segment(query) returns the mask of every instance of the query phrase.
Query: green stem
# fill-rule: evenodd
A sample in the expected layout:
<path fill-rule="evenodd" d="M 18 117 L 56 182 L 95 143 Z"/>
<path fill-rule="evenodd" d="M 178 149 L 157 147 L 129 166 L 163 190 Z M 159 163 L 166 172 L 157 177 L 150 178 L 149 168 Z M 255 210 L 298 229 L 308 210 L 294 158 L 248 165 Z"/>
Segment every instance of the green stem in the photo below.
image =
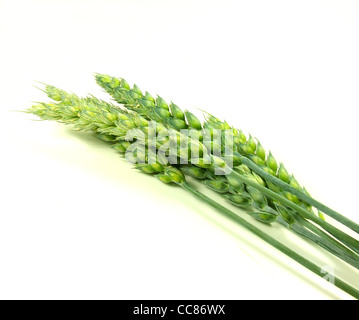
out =
<path fill-rule="evenodd" d="M 322 237 L 310 231 L 299 223 L 295 222 L 291 227 L 292 231 L 309 240 L 315 243 L 319 246 L 323 248 L 337 257 L 342 260 L 359 270 L 359 263 L 358 256 L 340 243 L 323 232 L 324 236 Z M 288 227 L 288 223 L 284 221 L 281 217 L 277 218 L 278 223 Z M 307 224 L 312 225 L 307 221 L 303 219 Z"/>
<path fill-rule="evenodd" d="M 320 226 L 335 237 L 340 241 L 357 253 L 359 253 L 359 241 L 358 241 L 325 221 L 314 215 L 302 207 L 294 203 L 288 199 L 277 193 L 255 182 L 236 172 L 232 168 L 227 167 L 236 177 L 244 183 L 255 188 L 260 191 L 265 195 L 274 200 L 276 200 L 295 211 L 301 216 L 306 219 L 311 220 Z"/>
<path fill-rule="evenodd" d="M 277 222 L 281 224 L 290 230 L 320 246 L 340 259 L 346 262 L 354 267 L 359 270 L 359 256 L 355 253 L 346 247 L 327 233 L 322 230 L 312 223 L 304 219 L 297 215 L 296 218 L 296 222 L 290 226 L 278 213 Z M 218 178 L 212 174 L 207 171 L 207 175 L 209 179 L 215 180 Z M 273 210 L 277 211 L 276 207 L 272 207 Z M 251 208 L 247 208 L 248 212 Z"/>
<path fill-rule="evenodd" d="M 325 239 L 331 242 L 344 252 L 346 254 L 354 259 L 358 261 L 359 255 L 354 252 L 342 244 L 318 227 L 305 219 L 297 215 L 296 219 L 306 228 L 316 234 L 320 237 Z"/>
<path fill-rule="evenodd" d="M 251 160 L 241 155 L 240 156 L 243 164 L 247 166 L 262 177 L 281 187 L 283 189 L 293 194 L 302 200 L 315 207 L 320 211 L 326 214 L 359 234 L 359 225 L 337 212 L 318 201 L 301 191 L 293 187 L 289 184 L 268 173 L 261 168 L 257 165 Z"/>
<path fill-rule="evenodd" d="M 300 264 L 319 276 L 323 278 L 323 272 L 322 268 L 300 255 L 291 249 L 287 247 L 261 230 L 245 220 L 240 217 L 233 212 L 219 204 L 213 200 L 196 190 L 185 182 L 181 184 L 182 188 L 183 188 L 199 198 L 214 208 L 218 210 L 227 215 L 236 221 L 245 228 L 253 233 L 259 237 L 263 240 L 267 242 L 280 251 Z M 327 274 L 330 278 L 334 280 L 333 284 L 355 298 L 359 300 L 359 291 L 345 282 L 331 274 Z"/>

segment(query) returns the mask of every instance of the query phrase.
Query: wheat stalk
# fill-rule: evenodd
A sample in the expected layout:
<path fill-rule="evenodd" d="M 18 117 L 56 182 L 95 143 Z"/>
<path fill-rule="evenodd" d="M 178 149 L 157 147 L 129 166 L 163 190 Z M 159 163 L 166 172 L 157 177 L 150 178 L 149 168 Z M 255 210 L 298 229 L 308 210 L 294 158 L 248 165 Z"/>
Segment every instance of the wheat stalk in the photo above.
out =
<path fill-rule="evenodd" d="M 67 124 L 73 125 L 76 130 L 91 131 L 95 132 L 100 139 L 114 143 L 114 149 L 121 152 L 129 147 L 128 142 L 124 140 L 127 131 L 134 128 L 146 133 L 144 129 L 148 124 L 147 120 L 140 116 L 135 114 L 131 114 L 110 104 L 94 98 L 81 99 L 73 95 L 68 99 L 69 95 L 62 91 L 63 99 L 58 96 L 54 96 L 56 101 L 62 101 L 59 103 L 41 103 L 33 106 L 27 111 L 47 120 L 55 120 Z M 321 268 L 285 246 L 249 223 L 239 217 L 231 211 L 210 199 L 196 190 L 187 183 L 183 174 L 179 169 L 169 166 L 165 166 L 160 163 L 153 164 L 137 164 L 137 168 L 146 173 L 156 173 L 160 180 L 167 183 L 176 183 L 186 190 L 200 198 L 213 207 L 233 218 L 243 226 L 313 272 L 321 276 Z M 336 278 L 335 285 L 357 298 L 359 297 L 358 291 L 341 280 Z M 218 185 L 212 183 L 211 187 L 218 190 Z M 53 91 L 54 87 L 47 87 L 49 92 Z M 207 181 L 207 185 L 211 184 Z"/>
<path fill-rule="evenodd" d="M 235 145 L 241 154 L 235 152 L 233 158 L 233 163 L 240 162 L 244 163 L 251 169 L 265 178 L 269 189 L 282 194 L 288 199 L 296 204 L 305 206 L 307 210 L 311 211 L 310 205 L 314 206 L 353 230 L 359 233 L 359 225 L 314 199 L 309 194 L 306 189 L 301 187 L 293 175 L 289 175 L 283 164 L 280 164 L 279 169 L 277 162 L 271 153 L 267 155 L 261 144 L 253 139 L 250 134 L 248 140 L 242 131 L 234 129 L 226 123 L 211 115 L 207 114 L 207 120 L 202 127 L 210 130 L 217 129 L 233 129 Z M 188 111 L 183 112 L 178 106 L 173 103 L 168 104 L 159 96 L 155 100 L 147 91 L 144 95 L 136 84 L 132 89 L 124 79 L 120 79 L 106 75 L 96 74 L 96 82 L 109 93 L 110 93 L 117 102 L 122 104 L 128 109 L 135 111 L 144 116 L 151 119 L 164 122 L 169 126 L 177 130 L 190 127 L 194 129 L 200 130 L 202 126 L 198 118 Z M 318 211 L 319 218 L 324 219 L 322 212 Z"/>
<path fill-rule="evenodd" d="M 70 94 L 51 86 L 47 86 L 45 91 L 51 99 L 61 102 L 57 104 L 42 104 L 32 107 L 31 112 L 41 116 L 45 119 L 51 119 L 70 124 L 74 124 L 76 129 L 96 131 L 98 137 L 105 141 L 116 142 L 112 147 L 119 152 L 125 152 L 131 143 L 123 140 L 130 129 L 140 130 L 144 137 L 144 144 L 146 140 L 146 135 L 148 131 L 148 121 L 141 116 L 133 114 L 93 97 L 81 99 L 75 95 Z M 184 172 L 197 178 L 200 171 L 213 180 L 206 180 L 205 184 L 213 190 L 223 193 L 222 187 L 231 192 L 225 198 L 231 203 L 246 209 L 252 217 L 262 222 L 271 223 L 276 220 L 285 225 L 291 226 L 295 219 L 285 207 L 278 211 L 279 204 L 272 204 L 272 209 L 268 204 L 267 198 L 255 188 L 244 184 L 237 176 L 235 172 L 226 176 L 219 182 L 219 177 L 210 173 L 211 167 L 205 170 L 191 165 L 180 167 Z M 322 237 L 315 237 L 297 224 L 292 230 L 296 232 L 318 244 L 338 257 L 358 268 L 357 257 L 338 242 L 307 222 L 303 218 L 302 223 Z M 236 169 L 246 178 L 265 186 L 264 181 L 242 164 Z M 140 164 L 136 166 L 142 171 L 148 173 L 154 173 L 153 165 Z M 147 162 L 147 155 L 143 153 L 141 162 Z M 160 149 L 162 141 L 155 146 Z M 162 165 L 156 165 L 158 167 L 163 169 Z M 136 158 L 131 161 L 136 163 Z M 164 128 L 159 125 L 160 130 Z"/>
<path fill-rule="evenodd" d="M 242 165 L 243 170 L 238 170 L 241 174 L 227 167 L 231 172 L 231 174 L 227 174 L 226 178 L 233 189 L 237 187 L 237 191 L 241 191 L 245 184 L 248 192 L 255 200 L 256 208 L 261 210 L 253 213 L 252 216 L 257 219 L 262 221 L 273 222 L 275 219 L 273 211 L 267 210 L 267 212 L 261 209 L 267 202 L 265 195 L 290 207 L 303 218 L 312 220 L 321 226 L 330 233 L 353 250 L 358 253 L 359 249 L 358 241 L 344 233 L 340 230 L 310 214 L 308 211 L 271 190 L 266 189 L 264 181 L 260 177 L 256 176 L 252 177 L 256 173 L 252 173 L 247 167 Z M 111 140 L 113 135 L 118 136 L 121 134 L 123 139 L 128 130 L 134 128 L 141 129 L 148 125 L 147 120 L 142 117 L 146 112 L 140 111 L 141 116 L 134 114 L 126 113 L 117 123 L 113 123 L 111 128 L 107 126 L 101 128 L 101 133 L 102 138 L 106 137 L 106 140 Z M 56 88 L 49 86 L 45 90 L 49 97 L 57 101 L 61 100 L 61 103 L 69 105 L 73 100 L 73 103 L 78 104 L 79 98 L 73 95 L 68 94 L 60 90 L 56 93 Z M 88 98 L 83 100 L 93 109 L 99 104 L 101 113 L 105 109 L 106 114 L 115 107 L 102 101 L 98 101 L 94 96 L 92 99 Z M 212 172 L 215 167 L 222 166 L 226 166 L 225 162 L 217 158 L 212 156 L 212 160 L 217 159 L 211 164 L 205 165 L 207 171 Z M 161 109 L 166 110 L 168 106 L 161 97 L 158 101 Z M 116 124 L 121 128 L 123 127 L 122 133 L 119 133 Z M 136 125 L 139 121 L 142 125 L 142 128 L 137 128 Z M 192 117 L 187 117 L 196 123 L 199 122 Z M 136 116 L 139 120 L 130 120 Z M 206 148 L 200 144 L 202 151 Z M 136 94 L 139 95 L 139 89 L 136 89 Z M 80 118 L 85 115 L 82 111 Z M 126 81 L 125 85 L 127 90 L 128 85 Z M 163 126 L 158 128 L 165 130 Z M 315 228 L 307 224 L 307 227 Z M 150 96 L 147 92 L 145 96 Z"/>
<path fill-rule="evenodd" d="M 191 113 L 187 111 L 183 113 L 178 107 L 172 103 L 169 106 L 160 96 L 155 100 L 147 91 L 144 96 L 140 89 L 135 84 L 132 90 L 128 83 L 123 79 L 114 78 L 107 75 L 101 75 L 97 74 L 96 80 L 104 89 L 112 95 L 117 102 L 121 103 L 128 109 L 136 112 L 149 119 L 159 121 L 168 126 L 173 127 L 172 119 L 183 122 L 179 127 L 189 126 L 197 130 L 201 129 L 200 121 Z M 316 217 L 308 211 L 307 204 L 301 203 L 299 199 L 291 193 L 283 192 L 280 188 L 276 186 L 275 190 L 257 184 L 243 176 L 234 172 L 237 178 L 251 187 L 260 191 L 268 197 L 281 203 L 292 209 L 303 218 L 311 220 L 323 228 L 357 253 L 359 253 L 359 242 L 335 227 Z M 256 150 L 256 144 L 253 138 L 250 137 L 245 145 L 243 134 L 232 128 L 235 135 L 239 140 L 235 144 L 240 144 L 241 148 L 247 148 L 246 152 L 253 156 L 251 161 L 237 153 L 237 157 L 243 162 L 246 161 L 250 163 L 253 168 L 258 168 L 257 172 L 260 172 L 271 182 L 283 184 L 287 190 L 293 191 L 301 197 L 306 199 L 312 203 L 320 203 L 311 198 L 306 194 L 298 190 L 299 186 L 294 177 L 290 178 L 283 165 L 281 165 L 278 171 L 278 178 L 272 176 L 274 170 L 277 165 L 275 159 L 270 154 L 267 160 L 268 166 L 266 171 L 261 169 L 252 160 L 256 159 L 265 154 L 261 147 L 257 155 L 253 155 Z M 329 209 L 324 211 L 334 217 L 339 221 L 355 230 L 357 229 L 356 224 L 345 218 L 332 210 L 320 204 L 321 209 Z M 214 122 L 221 129 L 232 129 L 226 122 L 221 122 L 212 116 L 209 126 L 212 131 Z M 173 115 L 168 111 L 174 109 Z M 183 120 L 185 114 L 187 123 Z"/>

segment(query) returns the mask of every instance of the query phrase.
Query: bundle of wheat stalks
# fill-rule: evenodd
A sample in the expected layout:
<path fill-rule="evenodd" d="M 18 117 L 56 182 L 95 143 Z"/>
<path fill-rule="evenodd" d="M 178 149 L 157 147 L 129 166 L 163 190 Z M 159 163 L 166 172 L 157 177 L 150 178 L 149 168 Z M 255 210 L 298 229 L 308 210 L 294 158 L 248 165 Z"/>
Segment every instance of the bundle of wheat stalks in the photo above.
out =
<path fill-rule="evenodd" d="M 186 181 L 186 176 L 191 176 L 222 196 L 232 204 L 247 212 L 253 218 L 263 223 L 278 223 L 295 233 L 328 251 L 328 252 L 359 270 L 359 241 L 324 219 L 326 214 L 359 234 L 359 225 L 314 199 L 310 195 L 285 168 L 283 164 L 278 164 L 272 154 L 267 152 L 258 141 L 209 114 L 205 114 L 205 119 L 203 123 L 191 112 L 182 110 L 173 103 L 168 104 L 160 97 L 155 98 L 147 92 L 143 93 L 135 84 L 132 88 L 125 80 L 96 73 L 96 81 L 119 105 L 108 103 L 92 96 L 81 98 L 49 85 L 45 85 L 44 92 L 54 101 L 47 103 L 38 103 L 26 111 L 46 120 L 52 120 L 71 125 L 77 130 L 93 132 L 101 139 L 112 144 L 113 149 L 123 154 L 142 172 L 153 175 L 165 183 L 174 183 L 234 220 L 282 252 L 318 275 L 323 275 L 320 267 L 286 246 L 235 213 L 202 193 Z M 330 275 L 335 285 L 354 297 L 359 299 L 359 291 L 334 275 Z"/>

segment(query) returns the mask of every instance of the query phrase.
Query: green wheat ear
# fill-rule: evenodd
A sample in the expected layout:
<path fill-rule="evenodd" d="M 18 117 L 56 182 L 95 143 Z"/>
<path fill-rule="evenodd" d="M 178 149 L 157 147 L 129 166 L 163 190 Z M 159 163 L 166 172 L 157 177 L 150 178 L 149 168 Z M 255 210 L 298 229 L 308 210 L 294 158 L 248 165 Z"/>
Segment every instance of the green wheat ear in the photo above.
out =
<path fill-rule="evenodd" d="M 172 102 L 168 104 L 159 96 L 155 100 L 147 91 L 145 96 L 136 84 L 132 87 L 122 78 L 111 77 L 107 75 L 100 74 L 96 74 L 95 78 L 97 83 L 114 98 L 115 101 L 123 105 L 128 109 L 136 112 L 148 119 L 163 123 L 165 125 L 176 130 L 189 129 L 201 131 L 203 128 L 209 130 L 213 133 L 215 129 L 224 130 L 233 130 L 235 143 L 233 151 L 237 151 L 263 169 L 268 173 L 287 183 L 291 187 L 289 174 L 281 163 L 279 170 L 277 162 L 271 153 L 267 155 L 265 150 L 257 139 L 257 142 L 251 135 L 247 138 L 242 131 L 231 127 L 226 121 L 222 121 L 211 114 L 202 110 L 205 114 L 206 121 L 202 125 L 199 119 L 192 113 L 188 111 L 182 111 L 177 105 Z M 295 204 L 304 204 L 309 211 L 314 212 L 309 204 L 299 199 L 298 196 L 277 186 L 273 181 L 269 181 L 268 185 L 271 190 L 280 193 Z M 213 145 L 213 142 L 207 142 L 203 144 L 210 150 L 214 151 L 224 147 Z M 241 159 L 237 156 L 233 155 L 231 159 L 231 163 L 238 165 Z M 319 215 L 322 219 L 325 217 L 321 214 Z"/>
<path fill-rule="evenodd" d="M 240 131 L 233 129 L 238 139 L 239 148 L 244 148 L 250 152 L 234 155 L 243 163 L 222 177 L 214 175 L 214 169 L 225 170 L 229 168 L 224 158 L 212 155 L 210 163 L 205 164 L 203 159 L 190 159 L 190 165 L 171 166 L 160 163 L 148 164 L 148 152 L 139 153 L 136 149 L 136 154 L 144 162 L 135 164 L 136 168 L 144 173 L 153 174 L 163 182 L 176 184 L 218 210 L 233 218 L 243 226 L 316 274 L 321 275 L 321 270 L 318 266 L 274 239 L 220 204 L 199 192 L 186 181 L 185 174 L 196 178 L 212 190 L 222 195 L 231 203 L 244 209 L 256 220 L 265 223 L 278 222 L 288 226 L 293 231 L 310 240 L 359 270 L 359 242 L 335 227 L 314 216 L 302 206 L 314 201 L 307 194 L 308 203 L 301 202 L 296 203 L 304 191 L 294 177 L 288 173 L 282 164 L 274 170 L 274 160 L 265 159 L 263 147 L 250 136 L 247 140 Z M 94 132 L 97 137 L 111 143 L 114 150 L 124 154 L 135 143 L 145 143 L 148 132 L 148 120 L 159 119 L 162 131 L 171 127 L 170 118 L 186 121 L 186 126 L 200 131 L 200 127 L 229 129 L 231 128 L 226 122 L 222 122 L 212 116 L 207 118 L 208 122 L 202 125 L 194 115 L 187 111 L 181 115 L 179 109 L 168 104 L 159 96 L 155 99 L 148 93 L 143 94 L 136 85 L 132 89 L 124 79 L 118 79 L 103 75 L 96 75 L 96 79 L 122 103 L 130 111 L 91 97 L 81 98 L 51 86 L 46 86 L 45 91 L 56 103 L 39 103 L 27 110 L 43 119 L 54 120 L 71 125 L 77 130 Z M 336 277 L 335 285 L 358 298 L 359 292 Z M 124 138 L 130 129 L 142 134 L 143 138 L 131 143 Z M 178 133 L 176 139 L 188 138 L 190 142 L 188 148 L 202 146 L 201 142 L 192 141 L 190 137 L 183 137 Z M 269 182 L 281 189 L 276 192 L 267 187 Z M 193 167 L 192 160 L 200 160 Z M 327 233 L 317 228 L 316 224 L 323 228 Z M 172 110 L 176 112 L 178 117 L 173 117 Z M 161 148 L 161 143 L 155 147 Z M 203 153 L 207 150 L 203 147 Z M 258 166 L 255 161 L 263 167 Z"/>
<path fill-rule="evenodd" d="M 313 219 L 320 225 L 328 226 L 311 217 L 308 213 L 313 214 L 310 206 L 308 210 L 302 211 L 301 205 L 308 207 L 307 204 L 315 205 L 320 211 L 329 215 L 359 233 L 359 225 L 353 222 L 309 196 L 303 192 L 298 190 L 290 185 L 290 177 L 284 166 L 281 164 L 279 169 L 274 178 L 271 173 L 266 172 L 261 166 L 265 167 L 266 163 L 261 157 L 256 154 L 257 148 L 256 140 L 250 136 L 246 140 L 241 131 L 233 129 L 238 134 L 237 139 L 239 141 L 237 157 L 241 159 L 249 168 L 259 174 L 272 185 L 276 185 L 283 189 L 280 195 L 282 202 L 286 202 L 290 208 L 298 210 L 309 219 Z M 156 101 L 159 105 L 148 104 L 145 96 L 139 94 L 138 90 L 134 91 L 123 79 L 117 79 L 113 77 L 105 76 L 96 76 L 96 82 L 115 98 L 114 99 L 128 109 L 138 113 L 147 119 L 158 121 L 166 125 L 171 125 L 169 119 L 174 118 L 167 108 L 168 104 L 164 102 L 162 98 Z M 228 124 L 207 113 L 207 119 L 203 126 L 204 128 L 228 129 L 232 128 Z M 196 129 L 200 128 L 195 122 L 187 121 L 188 128 Z M 102 81 L 102 77 L 106 77 L 106 81 Z M 286 200 L 290 201 L 294 204 L 289 204 Z M 273 170 L 273 165 L 272 168 L 266 168 Z M 274 162 L 272 156 L 272 163 Z M 160 112 L 160 109 L 164 110 Z"/>

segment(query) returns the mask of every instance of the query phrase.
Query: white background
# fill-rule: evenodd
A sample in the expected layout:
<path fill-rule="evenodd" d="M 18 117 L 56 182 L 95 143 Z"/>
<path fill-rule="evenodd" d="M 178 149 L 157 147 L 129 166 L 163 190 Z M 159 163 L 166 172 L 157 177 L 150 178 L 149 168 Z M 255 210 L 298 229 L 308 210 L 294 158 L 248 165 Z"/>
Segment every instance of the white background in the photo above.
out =
<path fill-rule="evenodd" d="M 110 99 L 94 82 L 93 72 L 118 76 L 200 115 L 198 108 L 211 112 L 260 140 L 313 195 L 350 218 L 358 221 L 358 160 L 359 1 L 164 1 L 0 0 L 0 120 L 2 131 L 0 225 L 0 299 L 346 299 L 350 297 L 290 260 L 204 204 L 177 188 L 164 185 L 156 179 L 136 171 L 110 148 L 89 135 L 75 133 L 58 123 L 30 121 L 31 115 L 10 111 L 27 109 L 33 101 L 47 101 L 46 96 L 34 87 L 39 80 L 82 95 L 90 93 L 105 99 Z M 358 287 L 358 274 L 278 226 L 264 229 L 323 266 L 332 266 L 337 274 Z"/>

